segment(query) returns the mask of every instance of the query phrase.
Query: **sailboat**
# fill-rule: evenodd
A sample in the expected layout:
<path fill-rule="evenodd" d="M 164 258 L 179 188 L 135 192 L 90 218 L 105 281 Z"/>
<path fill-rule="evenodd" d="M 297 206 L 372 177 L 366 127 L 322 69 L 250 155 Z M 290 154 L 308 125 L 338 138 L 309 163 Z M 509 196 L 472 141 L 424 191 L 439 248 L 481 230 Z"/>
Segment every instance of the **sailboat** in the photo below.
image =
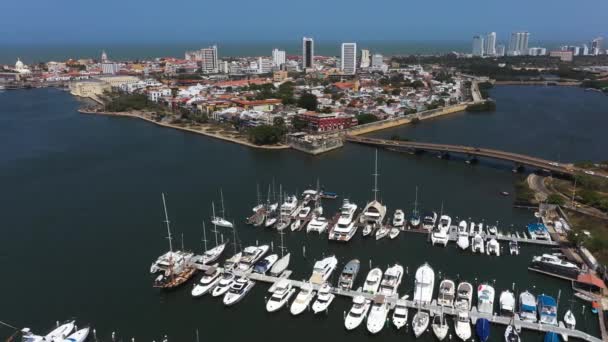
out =
<path fill-rule="evenodd" d="M 220 188 L 221 204 L 221 212 L 222 216 L 216 216 L 214 206 L 213 207 L 213 215 L 212 220 L 211 220 L 214 225 L 228 228 L 232 228 L 233 224 L 229 221 L 224 218 L 225 212 L 223 197 L 223 193 L 221 189 Z"/>
<path fill-rule="evenodd" d="M 287 268 L 289 264 L 290 260 L 290 253 L 284 254 L 286 249 L 284 245 L 284 231 L 280 231 L 281 241 L 280 249 L 281 251 L 281 258 L 278 259 L 271 268 L 269 273 L 273 276 L 278 276 L 284 272 Z"/>
<path fill-rule="evenodd" d="M 421 219 L 420 221 L 420 216 L 418 212 L 417 205 L 417 200 L 418 188 L 416 185 L 415 197 L 414 208 L 410 217 L 409 222 L 409 223 L 412 228 L 416 228 L 420 225 Z"/>
<path fill-rule="evenodd" d="M 204 250 L 204 254 L 201 256 L 199 261 L 204 265 L 212 263 L 216 261 L 224 251 L 226 244 L 218 244 L 217 237 L 217 230 L 215 230 L 215 236 L 216 246 L 210 249 L 207 249 L 207 245 L 206 232 L 205 222 L 203 222 L 203 234 Z"/>
<path fill-rule="evenodd" d="M 374 195 L 374 200 L 368 203 L 363 210 L 360 219 L 359 223 L 364 226 L 363 233 L 364 236 L 370 235 L 374 229 L 381 227 L 385 217 L 387 210 L 386 206 L 379 202 L 377 196 L 378 188 L 377 179 L 378 181 L 377 160 L 377 149 L 375 155 L 375 171 L 373 175 L 374 177 L 374 187 L 373 191 Z M 386 233 L 388 234 L 388 230 Z"/>

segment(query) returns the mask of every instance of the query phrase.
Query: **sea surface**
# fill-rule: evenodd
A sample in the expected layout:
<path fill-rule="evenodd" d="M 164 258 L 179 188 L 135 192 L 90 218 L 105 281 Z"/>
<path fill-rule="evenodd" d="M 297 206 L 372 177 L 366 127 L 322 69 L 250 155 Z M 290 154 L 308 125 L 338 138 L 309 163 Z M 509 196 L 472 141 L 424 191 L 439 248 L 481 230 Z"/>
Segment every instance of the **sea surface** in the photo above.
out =
<path fill-rule="evenodd" d="M 149 265 L 168 248 L 160 193 L 165 192 L 175 245 L 201 252 L 203 220 L 209 229 L 212 200 L 219 206 L 219 192 L 222 188 L 227 216 L 236 223 L 237 247 L 258 244 L 280 245 L 278 233 L 244 225 L 244 219 L 256 203 L 256 184 L 265 198 L 270 183 L 290 193 L 298 193 L 318 182 L 341 198 L 322 202 L 327 215 L 333 216 L 345 196 L 362 207 L 371 197 L 374 148 L 351 144 L 316 158 L 296 151 L 263 151 L 157 126 L 140 120 L 78 114 L 79 101 L 57 88 L 0 92 L 0 205 L 2 216 L 0 250 L 2 321 L 43 333 L 57 321 L 75 317 L 80 325 L 92 324 L 99 339 L 107 341 L 113 331 L 125 341 L 133 337 L 138 341 L 160 341 L 165 333 L 171 341 L 194 341 L 197 329 L 201 340 L 311 341 L 315 339 L 361 341 L 414 341 L 411 329 L 397 331 L 389 325 L 377 336 L 368 335 L 364 324 L 351 333 L 344 330 L 343 317 L 352 304 L 345 298 L 336 298 L 328 313 L 314 316 L 310 311 L 293 318 L 287 308 L 273 315 L 265 312 L 268 285 L 259 283 L 237 306 L 226 308 L 217 297 L 190 298 L 191 282 L 172 292 L 163 292 L 153 288 Z M 377 135 L 403 134 L 419 140 L 460 143 L 494 147 L 548 157 L 561 155 L 562 160 L 602 158 L 608 97 L 574 88 L 532 87 L 499 87 L 490 92 L 499 104 L 495 113 L 455 115 L 381 133 Z M 519 256 L 488 257 L 458 250 L 454 243 L 445 248 L 430 246 L 424 235 L 403 232 L 397 240 L 364 239 L 359 234 L 348 244 L 329 243 L 324 235 L 286 232 L 285 243 L 292 254 L 293 279 L 309 278 L 314 261 L 334 253 L 342 266 L 352 258 L 361 259 L 362 268 L 355 286 L 360 286 L 370 266 L 383 268 L 398 262 L 408 269 L 398 293 L 413 295 L 414 271 L 426 261 L 435 269 L 437 286 L 442 278 L 494 283 L 498 296 L 503 289 L 560 295 L 560 319 L 570 306 L 575 313 L 579 328 L 598 335 L 597 318 L 573 296 L 569 283 L 527 271 L 529 259 L 550 249 L 523 245 Z M 533 211 L 513 208 L 513 198 L 498 195 L 502 191 L 513 192 L 513 182 L 522 176 L 511 173 L 511 166 L 485 161 L 472 167 L 457 159 L 441 160 L 429 155 L 415 156 L 379 150 L 379 195 L 391 214 L 397 207 L 411 213 L 418 187 L 418 207 L 423 211 L 433 210 L 451 215 L 456 223 L 461 219 L 497 223 L 502 231 L 523 231 L 525 224 L 534 220 Z M 504 327 L 493 325 L 490 341 L 503 341 Z M 524 341 L 541 341 L 542 335 L 524 331 Z M 232 232 L 222 228 L 220 240 L 232 240 Z M 0 336 L 11 336 L 12 330 L 0 326 Z M 436 341 L 430 331 L 418 340 Z M 234 254 L 232 244 L 225 256 Z M 212 234 L 208 234 L 211 246 L 215 243 Z M 457 340 L 450 320 L 452 339 Z"/>

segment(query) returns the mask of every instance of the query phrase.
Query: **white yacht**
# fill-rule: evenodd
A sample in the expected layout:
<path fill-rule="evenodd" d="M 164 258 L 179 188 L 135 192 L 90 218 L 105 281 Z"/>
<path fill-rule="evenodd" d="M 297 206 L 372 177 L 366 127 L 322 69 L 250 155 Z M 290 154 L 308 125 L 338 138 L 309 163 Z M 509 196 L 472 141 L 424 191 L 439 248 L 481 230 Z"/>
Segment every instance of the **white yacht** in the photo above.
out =
<path fill-rule="evenodd" d="M 301 208 L 297 214 L 297 219 L 303 220 L 307 218 L 311 211 L 311 207 L 307 206 L 305 206 Z"/>
<path fill-rule="evenodd" d="M 246 278 L 239 278 L 231 285 L 228 291 L 223 298 L 223 302 L 226 306 L 230 306 L 235 304 L 239 302 L 251 289 L 256 283 Z"/>
<path fill-rule="evenodd" d="M 371 270 L 370 271 L 367 276 L 363 287 L 363 292 L 375 295 L 378 291 L 382 277 L 383 273 L 381 269 L 379 268 L 375 268 Z"/>
<path fill-rule="evenodd" d="M 464 250 L 468 249 L 469 245 L 470 245 L 469 241 L 469 237 L 468 226 L 466 222 L 467 221 L 462 220 L 459 224 L 458 228 L 457 241 L 457 246 L 462 249 Z"/>
<path fill-rule="evenodd" d="M 396 295 L 404 273 L 404 269 L 401 265 L 395 264 L 386 270 L 380 284 L 379 294 L 386 296 Z"/>
<path fill-rule="evenodd" d="M 327 219 L 325 217 L 321 216 L 315 216 L 308 224 L 306 229 L 307 233 L 312 231 L 317 232 L 320 234 L 325 231 L 328 227 L 329 223 Z"/>
<path fill-rule="evenodd" d="M 385 324 L 389 311 L 389 304 L 384 301 L 384 297 L 380 297 L 379 300 L 375 301 L 372 305 L 368 315 L 366 325 L 367 325 L 367 329 L 371 334 L 375 334 L 381 331 Z"/>
<path fill-rule="evenodd" d="M 432 213 L 428 213 L 424 214 L 422 221 L 422 227 L 427 230 L 432 230 L 435 226 L 438 216 L 436 212 L 430 212 Z"/>
<path fill-rule="evenodd" d="M 224 265 L 224 267 L 223 267 L 225 271 L 229 271 L 233 269 L 239 263 L 242 256 L 242 252 L 238 252 L 238 253 L 229 258 L 230 259 L 225 260 Z"/>
<path fill-rule="evenodd" d="M 268 256 L 257 262 L 254 266 L 253 271 L 256 273 L 264 274 L 268 272 L 273 266 L 277 261 L 279 258 L 277 254 L 273 254 Z"/>
<path fill-rule="evenodd" d="M 536 297 L 528 291 L 520 293 L 519 300 L 519 316 L 521 320 L 529 322 L 533 322 L 533 323 L 537 321 L 537 306 Z"/>
<path fill-rule="evenodd" d="M 65 338 L 62 342 L 84 342 L 87 338 L 89 334 L 90 330 L 89 326 L 84 328 L 79 330 L 78 330 Z"/>
<path fill-rule="evenodd" d="M 300 291 L 291 305 L 290 309 L 291 315 L 298 315 L 308 308 L 312 300 L 316 294 L 311 283 L 306 283 L 301 287 Z"/>
<path fill-rule="evenodd" d="M 33 338 L 34 341 L 55 341 L 58 339 L 62 339 L 70 335 L 75 328 L 75 321 L 70 321 L 58 326 L 42 337 L 31 334 L 28 327 L 21 331 L 24 332 L 24 337 L 34 336 L 40 339 Z"/>
<path fill-rule="evenodd" d="M 500 245 L 498 241 L 494 238 L 492 238 L 487 242 L 486 247 L 486 251 L 488 255 L 491 255 L 500 256 Z"/>
<path fill-rule="evenodd" d="M 484 240 L 482 236 L 480 234 L 476 233 L 472 239 L 471 244 L 471 248 L 474 253 L 479 253 L 484 254 L 485 249 L 484 244 Z"/>
<path fill-rule="evenodd" d="M 574 330 L 576 326 L 576 319 L 574 315 L 571 310 L 569 310 L 565 313 L 564 317 L 564 321 L 565 325 L 566 328 Z"/>
<path fill-rule="evenodd" d="M 394 326 L 398 329 L 402 328 L 407 322 L 408 313 L 408 309 L 405 303 L 405 301 L 408 297 L 408 295 L 406 295 L 402 297 L 400 301 L 397 301 L 396 305 L 393 312 L 392 318 L 392 322 Z"/>
<path fill-rule="evenodd" d="M 329 278 L 336 267 L 338 262 L 336 256 L 331 256 L 316 262 L 313 267 L 313 272 L 309 280 L 311 283 L 319 285 L 325 283 Z"/>
<path fill-rule="evenodd" d="M 223 273 L 222 277 L 213 289 L 211 293 L 213 297 L 216 297 L 224 295 L 230 288 L 234 282 L 235 282 L 236 278 L 232 273 Z"/>
<path fill-rule="evenodd" d="M 266 245 L 260 246 L 251 246 L 247 247 L 243 250 L 242 255 L 238 264 L 237 269 L 244 272 L 250 270 L 258 260 L 260 260 L 267 252 L 270 246 Z"/>
<path fill-rule="evenodd" d="M 425 311 L 417 311 L 417 313 L 413 316 L 412 321 L 412 326 L 414 333 L 415 337 L 418 337 L 424 333 L 428 327 L 430 319 L 429 313 Z"/>
<path fill-rule="evenodd" d="M 477 289 L 477 297 L 478 295 L 477 308 L 478 312 L 482 313 L 493 314 L 493 307 L 495 295 L 495 291 L 493 287 L 487 284 L 480 284 Z"/>
<path fill-rule="evenodd" d="M 467 311 L 467 312 L 471 310 L 472 305 L 473 287 L 470 283 L 466 282 L 462 282 L 458 284 L 457 292 L 457 296 L 455 302 L 455 308 L 459 310 Z"/>
<path fill-rule="evenodd" d="M 388 226 L 380 225 L 376 231 L 375 236 L 376 240 L 379 240 L 385 237 L 389 234 L 390 230 L 390 229 Z"/>
<path fill-rule="evenodd" d="M 417 269 L 415 276 L 415 289 L 413 301 L 417 303 L 430 303 L 432 299 L 433 295 L 434 283 L 435 277 L 434 270 L 426 263 Z"/>
<path fill-rule="evenodd" d="M 355 296 L 353 299 L 353 305 L 348 313 L 345 318 L 345 322 L 344 322 L 346 330 L 352 330 L 358 327 L 366 317 L 368 313 L 370 306 L 370 301 L 366 299 L 362 296 Z"/>
<path fill-rule="evenodd" d="M 451 223 L 451 217 L 447 215 L 442 215 L 440 219 L 439 223 L 437 227 L 431 234 L 431 239 L 432 245 L 439 244 L 446 247 L 449 240 L 449 231 Z"/>
<path fill-rule="evenodd" d="M 280 209 L 280 216 L 283 217 L 291 217 L 294 213 L 296 210 L 298 206 L 298 201 L 297 197 L 292 195 L 293 196 L 287 196 L 284 202 L 281 204 Z"/>
<path fill-rule="evenodd" d="M 472 333 L 471 328 L 470 320 L 468 311 L 458 311 L 457 318 L 455 322 L 455 330 L 456 334 L 462 341 L 466 341 L 471 338 Z"/>
<path fill-rule="evenodd" d="M 433 332 L 439 341 L 443 341 L 447 335 L 449 330 L 449 327 L 447 322 L 443 313 L 436 315 L 433 318 L 432 328 Z"/>
<path fill-rule="evenodd" d="M 515 311 L 515 305 L 516 305 L 514 293 L 508 290 L 505 290 L 501 292 L 499 299 L 500 311 L 502 315 L 513 316 Z"/>
<path fill-rule="evenodd" d="M 316 314 L 327 310 L 329 306 L 332 302 L 335 296 L 331 291 L 331 287 L 328 283 L 324 283 L 318 291 L 317 298 L 313 304 L 312 307 L 314 314 Z"/>
<path fill-rule="evenodd" d="M 198 297 L 203 295 L 209 292 L 218 284 L 222 277 L 221 273 L 217 267 L 209 267 L 205 272 L 205 273 L 197 284 L 196 283 L 192 290 L 190 294 L 194 297 Z"/>
<path fill-rule="evenodd" d="M 277 311 L 283 307 L 289 300 L 296 290 L 297 289 L 293 288 L 289 280 L 285 279 L 278 280 L 278 282 L 272 295 L 266 304 L 266 310 L 269 312 L 273 312 Z"/>
<path fill-rule="evenodd" d="M 396 209 L 394 214 L 392 223 L 394 227 L 399 228 L 403 228 L 405 223 L 405 215 L 402 209 Z"/>
<path fill-rule="evenodd" d="M 455 292 L 456 291 L 455 284 L 452 280 L 445 279 L 440 282 L 439 289 L 439 293 L 437 301 L 437 304 L 441 306 L 452 307 L 454 306 Z"/>
<path fill-rule="evenodd" d="M 534 256 L 530 265 L 532 268 L 541 270 L 542 271 L 546 271 L 571 278 L 577 278 L 581 270 L 577 265 L 571 262 L 565 260 L 555 255 L 549 254 L 543 254 L 540 256 Z"/>
<path fill-rule="evenodd" d="M 338 287 L 344 290 L 348 290 L 352 289 L 355 280 L 358 274 L 360 267 L 360 261 L 357 259 L 353 259 L 346 264 L 343 269 L 340 275 L 338 282 Z"/>
<path fill-rule="evenodd" d="M 329 239 L 348 242 L 353 237 L 357 230 L 357 226 L 354 221 L 354 215 L 357 209 L 357 205 L 355 203 L 351 203 L 348 199 L 344 199 L 343 204 L 340 210 L 340 215 L 336 223 L 333 228 L 332 233 L 329 237 Z"/>
<path fill-rule="evenodd" d="M 509 247 L 510 255 L 519 255 L 519 246 L 517 240 L 514 239 L 509 242 Z"/>

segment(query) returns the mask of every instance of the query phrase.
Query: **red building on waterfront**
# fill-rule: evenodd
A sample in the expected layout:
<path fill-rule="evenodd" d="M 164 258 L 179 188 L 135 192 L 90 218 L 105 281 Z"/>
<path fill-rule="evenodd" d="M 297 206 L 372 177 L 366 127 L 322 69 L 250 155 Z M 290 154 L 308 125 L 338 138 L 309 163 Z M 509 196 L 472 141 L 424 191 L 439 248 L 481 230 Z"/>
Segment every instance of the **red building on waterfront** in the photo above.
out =
<path fill-rule="evenodd" d="M 308 131 L 313 132 L 327 132 L 341 130 L 357 125 L 357 119 L 352 115 L 341 113 L 326 113 L 309 112 L 299 115 L 300 119 L 308 123 Z"/>

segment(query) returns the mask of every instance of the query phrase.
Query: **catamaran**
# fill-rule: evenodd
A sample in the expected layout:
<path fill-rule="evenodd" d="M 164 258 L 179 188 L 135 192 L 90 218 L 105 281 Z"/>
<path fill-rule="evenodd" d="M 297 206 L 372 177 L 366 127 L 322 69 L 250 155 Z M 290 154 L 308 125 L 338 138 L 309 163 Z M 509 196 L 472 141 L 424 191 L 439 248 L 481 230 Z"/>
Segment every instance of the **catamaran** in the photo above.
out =
<path fill-rule="evenodd" d="M 200 279 L 199 283 L 195 284 L 190 294 L 194 297 L 199 297 L 209 292 L 218 284 L 222 277 L 221 273 L 217 267 L 211 267 L 206 270 L 204 275 Z"/>
<path fill-rule="evenodd" d="M 343 241 L 348 242 L 357 231 L 357 226 L 354 221 L 354 216 L 357 209 L 357 205 L 355 203 L 351 203 L 348 199 L 344 199 L 343 204 L 340 210 L 340 215 L 337 222 L 334 226 L 332 232 L 333 233 L 329 235 L 329 239 L 332 240 Z"/>
<path fill-rule="evenodd" d="M 462 282 L 458 284 L 457 292 L 457 296 L 455 302 L 455 308 L 459 310 L 465 311 L 469 312 L 472 306 L 473 287 L 470 283 L 466 282 Z"/>
<path fill-rule="evenodd" d="M 308 282 L 303 284 L 298 294 L 295 299 L 291 304 L 290 311 L 292 315 L 298 315 L 304 311 L 309 305 L 312 300 L 316 294 L 311 283 Z"/>
<path fill-rule="evenodd" d="M 377 149 L 375 155 L 375 170 L 373 175 L 374 177 L 374 189 L 373 187 L 374 200 L 368 203 L 363 210 L 360 219 L 360 224 L 364 225 L 363 234 L 365 236 L 371 234 L 373 230 L 382 226 L 387 210 L 386 206 L 379 202 L 377 197 L 378 187 L 377 181 L 378 177 L 377 164 Z"/>
<path fill-rule="evenodd" d="M 515 304 L 515 298 L 514 293 L 508 290 L 505 290 L 501 292 L 499 299 L 500 310 L 502 315 L 511 316 L 515 315 L 514 314 L 516 302 Z"/>
<path fill-rule="evenodd" d="M 486 247 L 486 251 L 488 255 L 491 255 L 500 256 L 500 245 L 498 241 L 494 238 L 491 238 L 487 243 Z"/>
<path fill-rule="evenodd" d="M 469 249 L 468 248 L 470 244 L 469 241 L 469 237 L 468 226 L 466 222 L 467 221 L 462 220 L 459 224 L 458 228 L 457 241 L 457 246 L 463 250 Z"/>
<path fill-rule="evenodd" d="M 362 296 L 355 296 L 353 299 L 353 305 L 349 311 L 345 318 L 345 328 L 348 330 L 352 330 L 358 327 L 367 316 L 370 306 L 370 301 Z"/>
<path fill-rule="evenodd" d="M 455 283 L 451 280 L 445 279 L 440 282 L 439 288 L 439 293 L 437 301 L 438 305 L 443 306 L 452 307 L 454 306 L 455 292 Z"/>
<path fill-rule="evenodd" d="M 478 311 L 482 313 L 493 314 L 493 306 L 495 295 L 495 291 L 493 287 L 487 284 L 480 284 L 477 289 L 478 298 L 477 307 Z"/>
<path fill-rule="evenodd" d="M 421 304 L 426 303 L 430 303 L 433 297 L 434 282 L 435 278 L 434 270 L 426 263 L 417 269 L 415 276 L 415 290 L 413 299 L 415 303 L 419 303 Z"/>
<path fill-rule="evenodd" d="M 398 329 L 402 328 L 407 322 L 408 313 L 408 309 L 405 303 L 405 300 L 409 297 L 408 295 L 404 295 L 399 301 L 397 301 L 395 308 L 393 312 L 392 321 L 394 326 Z"/>
<path fill-rule="evenodd" d="M 243 250 L 242 255 L 238 264 L 237 269 L 243 272 L 250 270 L 258 260 L 260 260 L 267 252 L 270 246 L 266 245 L 260 246 L 251 246 L 247 247 Z"/>
<path fill-rule="evenodd" d="M 273 312 L 277 311 L 283 307 L 287 303 L 291 297 L 295 293 L 296 289 L 292 287 L 291 283 L 287 278 L 279 280 L 273 293 L 266 305 L 267 312 Z"/>
<path fill-rule="evenodd" d="M 233 305 L 239 302 L 251 289 L 256 283 L 246 278 L 239 278 L 231 285 L 228 291 L 225 295 L 223 299 L 224 305 L 229 306 Z"/>
<path fill-rule="evenodd" d="M 368 274 L 365 281 L 363 288 L 363 292 L 368 293 L 373 295 L 377 293 L 379 288 L 383 273 L 381 269 L 379 268 L 373 268 Z"/>
<path fill-rule="evenodd" d="M 529 292 L 525 291 L 520 294 L 519 299 L 519 316 L 521 320 L 529 322 L 533 322 L 533 323 L 537 321 L 537 305 L 535 296 Z"/>
<path fill-rule="evenodd" d="M 324 283 L 321 287 L 318 292 L 316 301 L 313 303 L 312 307 L 314 314 L 316 314 L 327 310 L 329 306 L 332 302 L 335 296 L 331 291 L 331 287 L 328 283 Z"/>
<path fill-rule="evenodd" d="M 355 280 L 360 268 L 360 261 L 357 259 L 353 259 L 346 264 L 339 278 L 338 287 L 343 290 L 350 290 L 353 286 Z"/>
<path fill-rule="evenodd" d="M 324 283 L 328 280 L 332 273 L 335 269 L 337 265 L 337 259 L 335 256 L 331 256 L 316 262 L 313 267 L 313 272 L 311 276 L 309 281 L 315 284 L 319 285 Z"/>

